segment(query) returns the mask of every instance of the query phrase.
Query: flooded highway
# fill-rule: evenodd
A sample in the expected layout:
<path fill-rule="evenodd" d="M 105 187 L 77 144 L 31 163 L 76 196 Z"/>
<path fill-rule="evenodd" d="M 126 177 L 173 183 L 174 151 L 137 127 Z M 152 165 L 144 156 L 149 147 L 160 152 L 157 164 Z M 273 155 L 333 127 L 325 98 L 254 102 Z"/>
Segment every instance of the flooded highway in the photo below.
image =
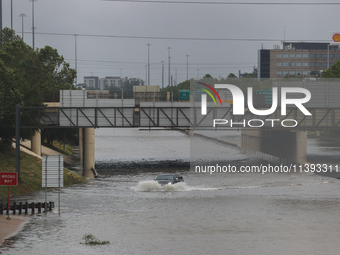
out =
<path fill-rule="evenodd" d="M 340 228 L 339 212 L 340 208 L 340 183 L 337 179 L 306 172 L 286 173 L 198 173 L 190 169 L 190 153 L 193 139 L 180 132 L 160 131 L 138 131 L 138 129 L 97 129 L 96 134 L 96 167 L 101 177 L 86 184 L 78 185 L 62 189 L 61 200 L 61 217 L 56 210 L 50 214 L 30 216 L 30 221 L 21 232 L 1 246 L 0 254 L 144 254 L 156 255 L 163 254 L 306 254 L 339 254 L 338 235 Z M 209 157 L 205 151 L 214 151 L 214 155 L 223 155 L 225 162 L 236 166 L 268 164 L 267 162 L 248 156 L 231 147 L 219 145 L 210 141 L 204 141 L 205 147 L 199 158 L 204 161 Z M 332 141 L 320 141 L 314 138 L 308 140 L 308 161 L 316 163 L 327 163 L 340 164 L 340 143 Z M 160 172 L 180 172 L 186 182 L 162 187 L 153 181 Z M 102 241 L 110 241 L 109 245 L 87 246 L 82 238 L 86 234 L 92 234 Z M 44 201 L 44 192 L 18 198 L 15 200 Z M 225 134 L 235 143 L 239 142 L 239 133 L 235 131 Z M 48 191 L 48 201 L 57 201 L 57 190 Z"/>

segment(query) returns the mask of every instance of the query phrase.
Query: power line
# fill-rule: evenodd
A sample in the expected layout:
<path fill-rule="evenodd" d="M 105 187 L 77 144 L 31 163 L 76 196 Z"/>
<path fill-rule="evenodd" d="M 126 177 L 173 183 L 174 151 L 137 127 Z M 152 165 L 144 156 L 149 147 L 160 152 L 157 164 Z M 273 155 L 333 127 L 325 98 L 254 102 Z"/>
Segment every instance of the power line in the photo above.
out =
<path fill-rule="evenodd" d="M 265 38 L 267 39 L 259 38 L 214 38 L 192 37 L 172 37 L 150 36 L 138 36 L 116 35 L 110 35 L 90 34 L 77 34 L 77 36 L 84 37 L 91 37 L 114 38 L 137 39 L 144 39 L 167 40 L 179 40 L 202 41 L 250 41 L 263 42 L 267 41 L 269 42 L 278 41 L 282 41 L 282 39 L 274 38 Z M 75 36 L 75 34 L 65 33 L 60 33 L 40 32 L 35 32 L 35 34 L 43 35 L 66 36 Z M 317 41 L 322 42 L 329 42 L 329 40 L 287 40 L 285 41 L 296 42 L 304 41 L 307 42 L 313 42 Z M 31 32 L 23 32 L 26 33 L 31 34 Z"/>
<path fill-rule="evenodd" d="M 145 61 L 126 61 L 108 60 L 88 59 L 78 59 L 78 62 L 87 62 L 96 63 L 115 64 L 136 64 L 145 65 Z M 253 63 L 247 60 L 243 60 L 245 61 L 215 61 L 211 62 L 205 61 L 198 61 L 192 62 L 192 64 L 201 65 L 223 65 L 240 64 Z M 179 65 L 186 66 L 186 62 L 172 62 L 176 65 Z M 155 62 L 150 62 L 150 64 L 157 65 L 159 61 L 153 61 Z M 75 60 L 67 58 L 64 60 L 73 61 Z M 161 66 L 161 64 L 158 65 Z"/>
<path fill-rule="evenodd" d="M 339 1 L 338 3 L 332 2 L 223 2 L 217 1 L 219 2 L 203 1 L 170 1 L 164 0 L 166 1 L 150 0 L 102 0 L 104 1 L 121 2 L 142 3 L 147 3 L 168 4 L 195 4 L 216 5 L 340 5 Z"/>

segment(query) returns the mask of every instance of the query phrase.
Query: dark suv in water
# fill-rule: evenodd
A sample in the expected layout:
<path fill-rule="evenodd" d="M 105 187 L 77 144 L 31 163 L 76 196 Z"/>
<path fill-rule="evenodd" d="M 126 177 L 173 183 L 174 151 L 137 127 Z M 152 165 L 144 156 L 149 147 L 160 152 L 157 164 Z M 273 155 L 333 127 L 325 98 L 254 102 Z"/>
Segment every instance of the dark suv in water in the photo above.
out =
<path fill-rule="evenodd" d="M 168 185 L 175 184 L 179 182 L 184 182 L 184 180 L 182 176 L 180 174 L 176 173 L 177 174 L 162 174 L 158 175 L 158 177 L 154 180 L 156 181 L 161 185 Z"/>

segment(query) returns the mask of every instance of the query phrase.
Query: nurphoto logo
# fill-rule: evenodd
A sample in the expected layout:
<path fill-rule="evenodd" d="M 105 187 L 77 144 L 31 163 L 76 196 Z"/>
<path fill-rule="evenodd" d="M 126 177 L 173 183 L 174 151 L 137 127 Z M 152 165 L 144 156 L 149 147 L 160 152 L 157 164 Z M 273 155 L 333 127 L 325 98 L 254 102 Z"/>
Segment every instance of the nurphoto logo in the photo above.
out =
<path fill-rule="evenodd" d="M 280 87 L 281 101 L 281 115 L 285 117 L 287 110 L 287 105 L 290 104 L 294 105 L 306 116 L 311 116 L 312 114 L 307 110 L 303 104 L 307 103 L 311 98 L 311 94 L 308 89 L 297 87 Z M 215 84 L 214 88 L 208 84 L 200 83 L 211 90 L 217 97 L 222 107 L 222 101 L 216 89 L 227 89 L 231 92 L 233 100 L 232 108 L 233 112 L 233 115 L 245 115 L 245 100 L 244 95 L 241 89 L 234 85 L 228 84 Z M 247 103 L 248 110 L 255 115 L 262 116 L 268 116 L 274 113 L 278 107 L 278 87 L 272 87 L 272 106 L 268 109 L 255 109 L 252 96 L 253 94 L 253 88 L 248 86 L 247 91 L 248 98 Z M 270 122 L 273 128 L 275 122 L 281 120 L 277 119 L 264 119 L 266 120 L 258 119 L 253 119 L 247 120 L 248 127 L 262 127 L 265 122 Z M 208 93 L 201 95 L 201 115 L 207 115 L 207 94 L 211 97 L 216 105 L 217 105 L 216 101 L 212 94 L 206 89 L 198 88 Z M 225 125 L 229 123 L 232 128 L 232 124 L 241 124 L 246 128 L 246 121 L 244 118 L 243 122 L 233 122 L 232 120 L 222 119 L 213 119 L 213 128 L 217 125 Z M 294 127 L 299 123 L 293 119 L 286 119 L 280 122 L 283 127 Z M 288 93 L 302 94 L 304 98 L 287 98 Z M 286 122 L 293 122 L 293 125 L 287 125 Z"/>

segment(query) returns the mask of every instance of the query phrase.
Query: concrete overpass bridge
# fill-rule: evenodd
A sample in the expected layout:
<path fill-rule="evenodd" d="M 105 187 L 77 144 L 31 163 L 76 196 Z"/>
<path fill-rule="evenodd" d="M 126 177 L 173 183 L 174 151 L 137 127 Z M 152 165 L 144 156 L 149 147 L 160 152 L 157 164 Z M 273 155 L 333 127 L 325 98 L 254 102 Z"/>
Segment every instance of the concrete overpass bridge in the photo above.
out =
<path fill-rule="evenodd" d="M 19 107 L 19 115 L 26 121 L 19 127 L 24 128 L 79 128 L 80 157 L 84 176 L 93 178 L 94 158 L 94 128 L 154 128 L 183 129 L 192 131 L 199 130 L 209 130 L 226 131 L 232 129 L 241 129 L 242 140 L 241 145 L 243 149 L 271 155 L 282 160 L 282 162 L 305 163 L 307 150 L 306 145 L 307 135 L 306 130 L 340 130 L 340 104 L 335 96 L 340 94 L 340 90 L 335 92 L 327 84 L 327 88 L 323 88 L 327 93 L 322 92 L 323 100 L 319 101 L 313 101 L 306 104 L 307 110 L 313 114 L 307 117 L 296 107 L 288 107 L 286 115 L 281 115 L 281 108 L 277 108 L 273 113 L 267 116 L 259 116 L 253 114 L 246 108 L 244 115 L 234 115 L 232 106 L 227 102 L 223 102 L 222 107 L 208 102 L 207 115 L 201 115 L 201 102 L 147 102 L 136 105 L 134 99 L 101 99 L 97 97 L 88 97 L 86 91 L 61 91 L 60 103 L 48 104 L 47 108 L 41 108 Z M 32 139 L 32 150 L 40 155 L 41 136 L 38 132 Z M 220 123 L 213 123 L 216 119 L 221 120 Z M 317 90 L 321 89 L 319 84 Z"/>

